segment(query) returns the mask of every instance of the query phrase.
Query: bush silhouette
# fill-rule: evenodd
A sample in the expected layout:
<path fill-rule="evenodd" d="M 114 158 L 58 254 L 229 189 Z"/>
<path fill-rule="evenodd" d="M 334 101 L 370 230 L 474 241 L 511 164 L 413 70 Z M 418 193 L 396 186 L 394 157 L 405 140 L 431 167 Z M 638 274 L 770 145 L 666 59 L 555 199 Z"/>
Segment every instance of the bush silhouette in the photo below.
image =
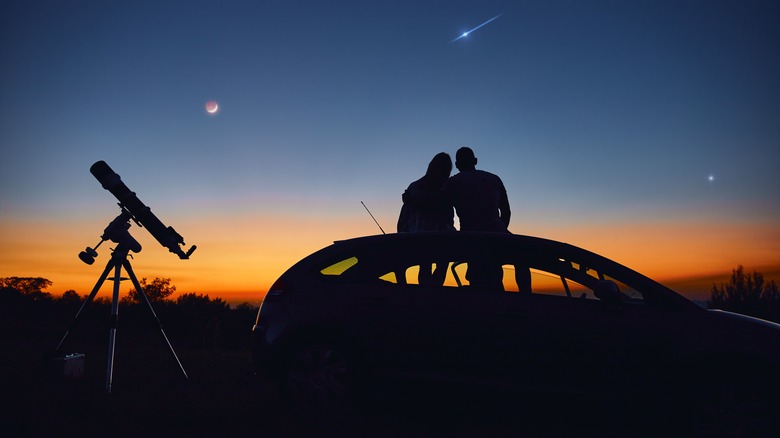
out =
<path fill-rule="evenodd" d="M 777 285 L 774 281 L 766 282 L 762 273 L 754 271 L 750 274 L 746 274 L 742 265 L 732 271 L 732 275 L 729 282 L 713 286 L 711 293 L 710 307 L 731 311 L 774 321 L 780 322 L 780 292 Z"/>
<path fill-rule="evenodd" d="M 76 291 L 72 290 L 67 290 L 59 297 L 58 301 L 64 304 L 77 304 L 81 302 L 82 298 Z"/>
<path fill-rule="evenodd" d="M 177 347 L 217 350 L 248 348 L 252 328 L 258 309 L 249 303 L 242 303 L 232 310 L 228 303 L 221 298 L 210 298 L 208 294 L 184 293 L 174 299 L 169 298 L 177 291 L 170 278 L 154 278 L 150 281 L 143 277 L 139 282 L 153 305 L 154 310 Z M 52 322 L 57 329 L 61 326 L 63 330 L 87 297 L 73 290 L 67 290 L 58 297 L 41 290 L 53 284 L 48 279 L 37 277 L 2 277 L 0 281 L 0 321 L 4 321 L 7 329 L 22 325 L 26 326 L 33 315 Z M 122 299 L 122 335 L 141 337 L 156 336 L 159 326 L 153 323 L 150 312 L 135 289 L 131 289 Z M 107 319 L 112 301 L 111 297 L 102 296 L 94 298 L 81 317 L 78 332 L 101 333 L 107 328 Z"/>
<path fill-rule="evenodd" d="M 145 277 L 139 281 L 140 285 L 150 302 L 154 303 L 163 301 L 175 293 L 176 287 L 171 284 L 171 278 L 165 278 L 155 277 L 149 283 Z M 132 288 L 124 299 L 132 303 L 142 303 L 142 298 L 139 292 L 134 288 Z"/>

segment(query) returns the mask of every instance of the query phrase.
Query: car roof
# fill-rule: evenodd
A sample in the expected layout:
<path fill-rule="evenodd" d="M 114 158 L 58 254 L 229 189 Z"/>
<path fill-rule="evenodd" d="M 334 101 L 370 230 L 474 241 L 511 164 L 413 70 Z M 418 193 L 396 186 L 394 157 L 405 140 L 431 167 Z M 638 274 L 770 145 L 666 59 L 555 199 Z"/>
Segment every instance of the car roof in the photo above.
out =
<path fill-rule="evenodd" d="M 664 285 L 632 269 L 601 255 L 567 243 L 539 237 L 508 233 L 452 231 L 448 232 L 431 232 L 397 233 L 363 236 L 340 240 L 336 240 L 333 244 L 309 255 L 291 267 L 289 271 L 295 271 L 301 268 L 305 269 L 321 260 L 346 252 L 369 249 L 374 246 L 378 247 L 398 245 L 419 245 L 423 248 L 429 245 L 457 247 L 466 246 L 474 244 L 485 245 L 493 244 L 515 246 L 529 250 L 538 250 L 548 254 L 563 254 L 574 256 L 583 261 L 596 262 L 603 267 L 608 267 L 612 272 L 630 275 L 646 286 L 667 298 L 683 306 L 700 309 L 696 304 Z"/>
<path fill-rule="evenodd" d="M 334 245 L 351 245 L 360 246 L 365 245 L 380 244 L 384 242 L 397 241 L 397 242 L 408 241 L 416 242 L 435 240 L 441 240 L 460 241 L 467 240 L 498 241 L 515 241 L 519 244 L 542 244 L 546 246 L 557 246 L 563 248 L 569 248 L 577 250 L 581 249 L 566 243 L 538 237 L 508 233 L 463 231 L 442 231 L 436 232 L 396 233 L 364 236 L 347 239 L 334 241 Z"/>
<path fill-rule="evenodd" d="M 547 253 L 562 254 L 575 254 L 579 257 L 589 260 L 597 260 L 601 263 L 606 263 L 629 271 L 633 274 L 643 275 L 601 255 L 567 243 L 539 237 L 508 233 L 451 231 L 449 232 L 431 232 L 397 233 L 364 236 L 341 240 L 336 240 L 330 247 L 340 251 L 365 247 L 398 244 L 420 245 L 443 244 L 454 247 L 466 246 L 475 244 L 488 245 L 494 244 L 514 246 L 530 250 L 541 250 Z"/>

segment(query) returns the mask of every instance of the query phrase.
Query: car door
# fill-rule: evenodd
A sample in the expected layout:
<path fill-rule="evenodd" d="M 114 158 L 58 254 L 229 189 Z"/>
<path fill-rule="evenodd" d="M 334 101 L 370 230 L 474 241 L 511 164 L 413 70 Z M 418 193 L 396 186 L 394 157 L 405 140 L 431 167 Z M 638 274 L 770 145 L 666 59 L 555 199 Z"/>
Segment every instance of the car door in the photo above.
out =
<path fill-rule="evenodd" d="M 520 385 L 555 391 L 600 394 L 612 394 L 638 390 L 638 387 L 651 385 L 657 370 L 670 359 L 679 348 L 680 337 L 678 331 L 684 315 L 650 306 L 637 297 L 642 295 L 637 291 L 632 291 L 635 298 L 618 304 L 602 302 L 595 295 L 594 286 L 608 278 L 595 269 L 585 268 L 561 258 L 556 258 L 557 270 L 550 264 L 542 264 L 536 269 L 532 268 L 532 293 L 519 296 L 517 300 L 506 301 L 506 307 L 499 312 L 505 328 L 512 338 L 508 343 L 512 345 L 507 354 L 507 360 L 521 377 L 506 375 Z"/>
<path fill-rule="evenodd" d="M 463 296 L 459 296 L 453 288 L 443 284 L 446 271 L 457 254 L 448 254 L 445 247 L 435 242 L 420 246 L 409 244 L 386 248 L 381 252 L 367 257 L 366 268 L 360 279 L 364 286 L 355 295 L 358 311 L 355 317 L 362 332 L 360 337 L 364 339 L 363 348 L 374 369 L 383 373 L 435 377 L 450 376 L 458 361 L 459 344 L 464 335 L 464 322 L 469 320 L 469 312 L 474 311 L 474 306 L 463 302 Z"/>
<path fill-rule="evenodd" d="M 372 342 L 368 347 L 378 366 L 402 373 L 444 380 L 474 379 L 485 364 L 483 356 L 492 352 L 489 344 L 493 341 L 495 300 L 498 295 L 470 282 L 468 273 L 473 261 L 480 255 L 473 246 L 449 237 L 418 247 L 390 252 L 373 272 L 377 284 L 365 288 L 360 301 L 365 310 L 362 315 L 363 325 L 370 329 Z"/>

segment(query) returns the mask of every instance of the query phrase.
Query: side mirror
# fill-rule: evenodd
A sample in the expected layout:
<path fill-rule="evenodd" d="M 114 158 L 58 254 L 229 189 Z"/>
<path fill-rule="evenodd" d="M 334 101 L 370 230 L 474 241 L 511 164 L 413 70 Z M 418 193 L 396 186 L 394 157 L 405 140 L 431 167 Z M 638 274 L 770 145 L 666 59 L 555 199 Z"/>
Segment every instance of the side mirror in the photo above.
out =
<path fill-rule="evenodd" d="M 610 280 L 598 280 L 595 286 L 594 294 L 598 299 L 609 305 L 618 306 L 622 304 L 622 296 L 616 284 Z"/>

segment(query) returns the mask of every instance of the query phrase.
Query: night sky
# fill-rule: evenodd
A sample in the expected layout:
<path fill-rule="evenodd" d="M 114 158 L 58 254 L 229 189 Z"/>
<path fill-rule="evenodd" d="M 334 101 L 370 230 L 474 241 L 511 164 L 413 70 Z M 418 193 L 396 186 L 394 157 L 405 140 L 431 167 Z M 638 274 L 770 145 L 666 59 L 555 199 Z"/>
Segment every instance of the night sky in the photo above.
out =
<path fill-rule="evenodd" d="M 335 240 L 381 232 L 359 202 L 363 200 L 386 231 L 394 231 L 404 189 L 422 174 L 437 151 L 453 154 L 461 146 L 471 146 L 479 160 L 478 168 L 498 174 L 505 183 L 513 211 L 510 231 L 565 241 L 605 255 L 693 296 L 707 296 L 714 280 L 740 265 L 780 280 L 780 3 L 772 1 L 364 1 L 68 1 L 4 0 L 0 6 L 0 276 L 42 276 L 55 282 L 49 291 L 89 293 L 111 251 L 102 245 L 96 266 L 83 265 L 76 256 L 87 245 L 94 247 L 108 222 L 119 213 L 115 200 L 88 172 L 94 162 L 104 159 L 161 219 L 198 247 L 191 260 L 181 261 L 158 244 L 144 229 L 130 228 L 145 249 L 131 261 L 139 277 L 170 277 L 180 292 L 206 293 L 233 301 L 257 300 L 290 264 Z M 213 99 L 220 108 L 210 115 L 204 106 Z M 494 18 L 465 37 L 458 36 Z"/>

